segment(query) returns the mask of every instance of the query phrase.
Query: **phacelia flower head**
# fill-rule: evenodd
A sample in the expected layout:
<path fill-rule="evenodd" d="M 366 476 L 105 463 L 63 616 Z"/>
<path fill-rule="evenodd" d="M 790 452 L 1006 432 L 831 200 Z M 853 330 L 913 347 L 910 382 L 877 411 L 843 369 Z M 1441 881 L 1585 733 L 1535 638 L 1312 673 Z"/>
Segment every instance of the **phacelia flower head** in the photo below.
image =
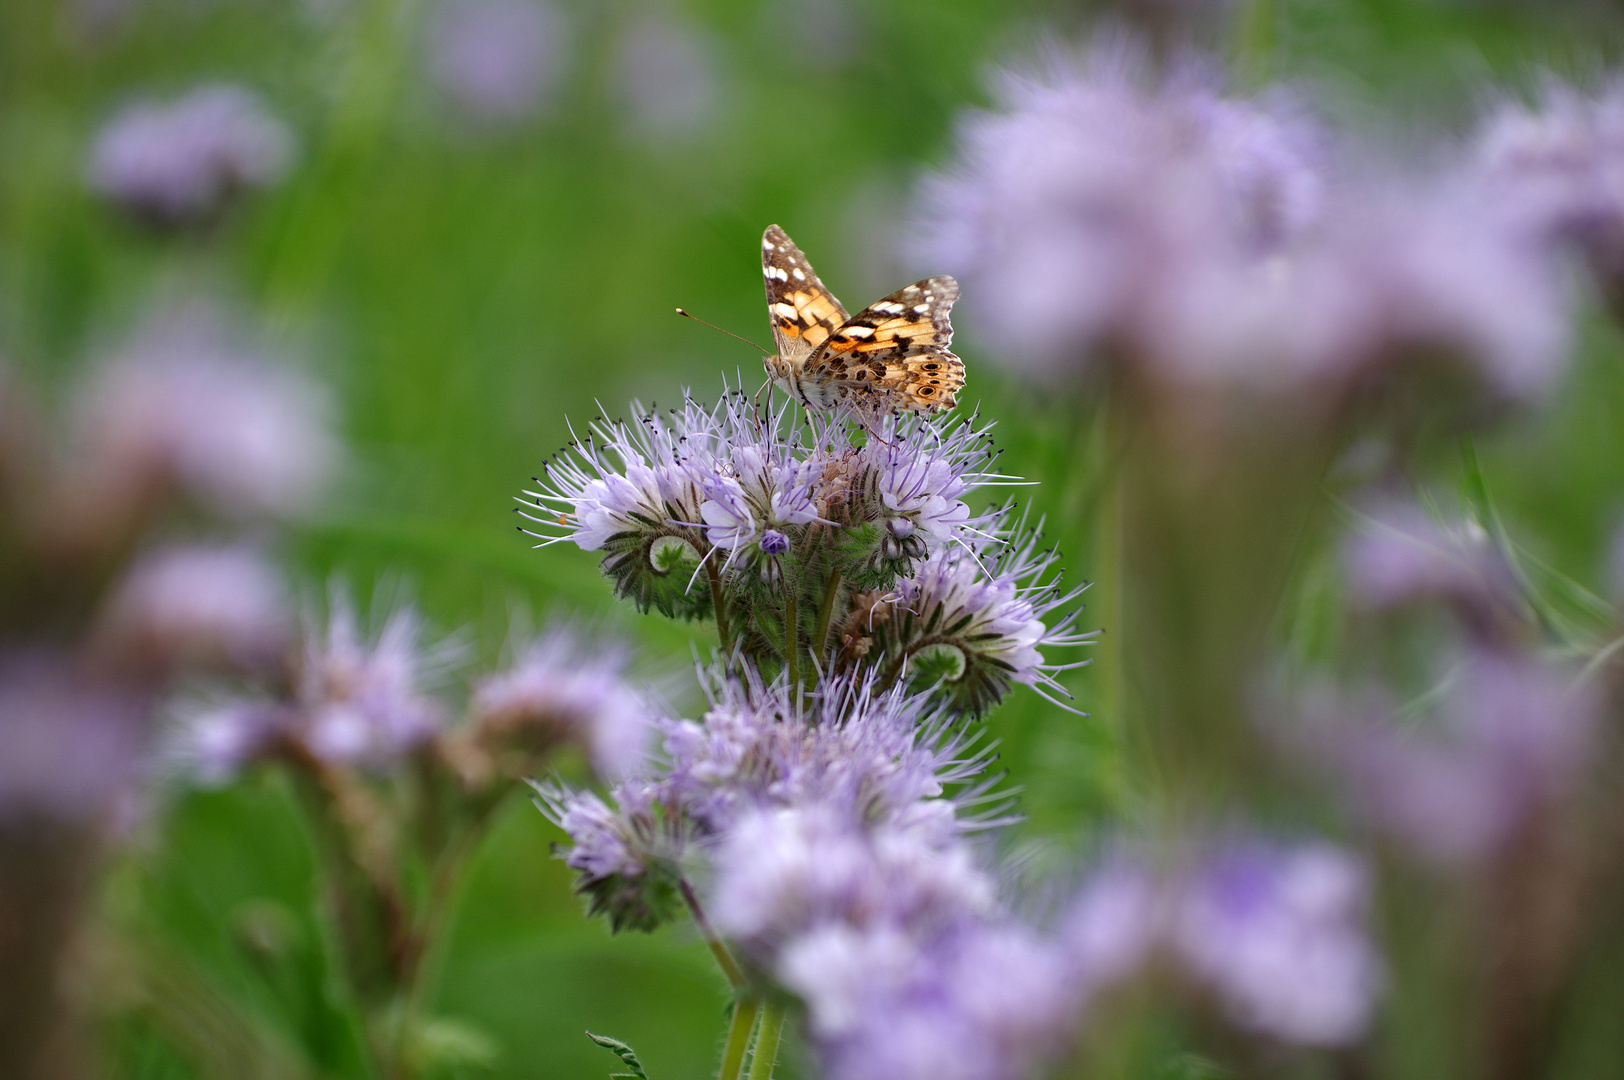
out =
<path fill-rule="evenodd" d="M 1050 698 L 1069 696 L 1054 676 L 1072 665 L 1045 660 L 1042 649 L 1068 648 L 1089 643 L 1095 634 L 1074 632 L 1078 610 L 1055 616 L 1056 612 L 1074 601 L 1082 590 L 1062 591 L 1054 552 L 1038 549 L 1039 536 L 1014 527 L 1005 540 L 1007 509 L 996 515 L 997 540 L 940 549 L 895 586 L 896 599 L 888 605 L 877 602 L 867 613 L 855 609 L 846 633 L 857 635 L 864 654 L 877 653 L 920 686 L 931 685 L 964 713 L 982 714 L 1006 695 L 1013 681 L 1033 686 Z"/>
<path fill-rule="evenodd" d="M 1289 736 L 1340 785 L 1356 815 L 1393 836 L 1421 857 L 1449 867 L 1477 862 L 1503 851 L 1534 816 L 1561 806 L 1572 794 L 1594 736 L 1598 704 L 1593 688 L 1573 682 L 1572 674 L 1550 663 L 1493 648 L 1473 647 L 1457 658 L 1428 717 L 1407 720 L 1388 694 L 1367 692 L 1360 696 L 1323 689 L 1307 699 L 1302 723 Z"/>
<path fill-rule="evenodd" d="M 86 515 L 110 516 L 145 503 L 172 486 L 228 516 L 282 515 L 305 509 L 319 491 L 339 453 L 328 424 L 329 403 L 316 386 L 296 372 L 247 349 L 228 332 L 218 312 L 190 306 L 158 316 L 97 371 L 75 402 Z"/>
<path fill-rule="evenodd" d="M 1614 78 L 1592 95 L 1552 78 L 1545 83 L 1534 106 L 1512 100 L 1501 101 L 1484 120 L 1476 138 L 1474 164 L 1488 196 L 1536 235 L 1576 247 L 1589 265 L 1605 298 L 1616 305 L 1624 294 L 1624 82 Z"/>
<path fill-rule="evenodd" d="M 204 86 L 171 103 L 138 102 L 123 109 L 98 133 L 87 168 L 91 188 L 141 219 L 164 226 L 204 224 L 214 220 L 239 192 L 278 181 L 292 163 L 293 139 L 287 127 L 267 111 L 255 94 L 236 85 Z"/>
<path fill-rule="evenodd" d="M 1315 224 L 1323 210 L 1322 152 L 1316 132 L 1286 108 L 1219 95 L 1215 79 L 1194 59 L 1179 60 L 1168 74 L 1157 74 L 1144 51 L 1115 36 L 1080 57 L 1056 56 L 1034 77 L 1007 77 L 999 90 L 1000 112 L 972 117 L 960 129 L 960 163 L 926 190 L 928 248 L 919 257 L 963 279 L 971 320 L 1000 348 L 995 352 L 1038 377 L 1056 377 L 1081 358 L 1108 347 L 1136 315 L 1142 292 L 1192 244 L 1216 245 L 1261 258 Z"/>
<path fill-rule="evenodd" d="M 1285 1042 L 1337 1047 L 1358 1041 L 1368 1026 L 1383 979 L 1383 968 L 1365 929 L 1369 884 L 1363 864 L 1331 844 L 1316 843 L 1291 846 L 1248 844 L 1219 849 L 1204 860 L 1179 901 L 1171 934 L 1174 948 L 1192 976 L 1217 992 L 1232 1023 Z"/>
<path fill-rule="evenodd" d="M 137 561 L 103 613 L 98 631 L 98 647 L 124 668 L 156 674 L 201 667 L 247 672 L 268 670 L 282 663 L 291 639 L 291 624 L 280 577 L 258 552 L 243 546 L 186 545 L 153 552 Z"/>
<path fill-rule="evenodd" d="M 1106 363 L 1156 384 L 1239 386 L 1252 398 L 1310 389 L 1330 403 L 1362 388 L 1386 388 L 1396 374 L 1445 372 L 1471 408 L 1541 398 L 1564 368 L 1568 339 L 1564 278 L 1526 222 L 1458 166 L 1394 183 L 1390 166 L 1359 176 L 1345 160 L 1333 176 L 1324 137 L 1280 102 L 1225 97 L 1200 65 L 1176 60 L 1154 75 L 1140 53 L 1115 39 L 1080 59 L 1056 61 L 1044 76 L 1007 84 L 1002 111 L 965 124 L 958 168 L 926 189 L 928 260 L 965 280 L 969 317 L 1009 360 L 1035 379 L 1054 381 Z"/>
<path fill-rule="evenodd" d="M 1452 526 L 1436 520 L 1413 504 L 1390 502 L 1375 505 L 1344 548 L 1344 564 L 1352 604 L 1381 611 L 1424 601 L 1441 601 L 1449 604 L 1466 623 L 1490 637 L 1518 603 L 1518 591 L 1512 568 L 1481 526 L 1471 521 Z"/>
<path fill-rule="evenodd" d="M 1085 999 L 1152 968 L 1164 967 L 1204 999 L 1214 999 L 1224 1019 L 1241 1030 L 1283 1042 L 1315 1046 L 1342 1046 L 1356 1042 L 1366 1031 L 1383 984 L 1383 966 L 1366 927 L 1369 887 L 1368 869 L 1351 853 L 1323 841 L 1288 843 L 1241 835 L 1196 847 L 1168 865 L 1119 853 L 1109 859 L 1086 881 L 1062 923 L 1060 940 L 1072 958 L 1078 989 Z"/>
<path fill-rule="evenodd" d="M 559 741 L 573 740 L 585 747 L 598 774 L 612 778 L 626 775 L 641 764 L 651 732 L 652 707 L 646 695 L 627 682 L 624 671 L 628 659 L 623 649 L 600 644 L 592 648 L 567 631 L 556 630 L 519 651 L 517 659 L 508 669 L 483 679 L 475 688 L 470 707 L 469 737 L 487 754 L 511 753 L 537 761 Z"/>
<path fill-rule="evenodd" d="M 438 731 L 444 719 L 440 705 L 424 688 L 447 663 L 448 646 L 427 650 L 421 645 L 422 627 L 418 613 L 404 606 L 388 616 L 374 641 L 364 640 L 353 607 L 345 595 L 336 594 L 324 626 L 310 619 L 298 682 L 300 738 L 317 758 L 344 765 L 382 765 L 426 741 Z"/>
<path fill-rule="evenodd" d="M 930 422 L 913 416 L 887 418 L 870 433 L 837 419 L 814 432 L 787 403 L 760 417 L 746 396 L 734 391 L 711 409 L 690 400 L 667 414 L 648 414 L 637 424 L 601 422 L 548 466 L 546 479 L 524 499 L 533 509 L 521 510 L 546 544 L 568 539 L 586 550 L 604 550 L 602 566 L 623 595 L 668 614 L 704 614 L 710 594 L 694 585 L 702 571 L 714 569 L 721 580 L 748 585 L 763 578 L 759 562 L 801 552 L 812 534 L 829 537 L 818 553 L 855 583 L 888 583 L 934 549 L 980 535 L 989 519 L 972 515 L 964 499 L 978 487 L 1008 480 L 990 470 L 994 457 L 986 427 L 973 419 Z"/>
<path fill-rule="evenodd" d="M 614 931 L 629 929 L 650 932 L 671 919 L 681 907 L 680 865 L 687 848 L 691 828 L 662 786 L 636 778 L 623 781 L 612 790 L 612 806 L 590 791 L 569 791 L 556 784 L 536 785 L 539 809 L 572 838 L 572 846 L 562 853 L 567 866 L 577 872 L 577 892 L 589 898 L 589 914 L 607 916 Z"/>

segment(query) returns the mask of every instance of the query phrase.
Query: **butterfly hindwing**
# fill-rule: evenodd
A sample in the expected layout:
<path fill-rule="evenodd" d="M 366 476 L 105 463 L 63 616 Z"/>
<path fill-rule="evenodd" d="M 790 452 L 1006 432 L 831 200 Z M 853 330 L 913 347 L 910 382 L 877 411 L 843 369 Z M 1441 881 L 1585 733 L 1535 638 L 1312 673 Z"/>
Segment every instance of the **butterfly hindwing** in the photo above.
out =
<path fill-rule="evenodd" d="M 879 300 L 844 322 L 805 361 L 807 379 L 832 381 L 844 392 L 864 391 L 885 397 L 892 409 L 935 412 L 952 408 L 956 391 L 964 385 L 964 363 L 949 350 L 953 333 L 948 314 L 960 291 L 954 278 L 940 275 L 913 283 Z"/>
<path fill-rule="evenodd" d="M 771 326 L 778 355 L 792 364 L 801 364 L 838 329 L 849 320 L 848 313 L 817 277 L 803 253 L 776 224 L 768 227 L 763 236 L 762 263 Z"/>

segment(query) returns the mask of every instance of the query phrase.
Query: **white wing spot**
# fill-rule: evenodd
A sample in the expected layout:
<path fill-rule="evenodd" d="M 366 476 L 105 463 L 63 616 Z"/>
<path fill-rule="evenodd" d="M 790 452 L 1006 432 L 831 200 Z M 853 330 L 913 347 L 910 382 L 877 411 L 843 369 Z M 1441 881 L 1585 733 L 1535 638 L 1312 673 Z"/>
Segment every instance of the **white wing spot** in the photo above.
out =
<path fill-rule="evenodd" d="M 840 336 L 858 338 L 868 338 L 873 336 L 874 332 L 873 328 L 861 325 L 852 325 L 842 329 Z"/>
<path fill-rule="evenodd" d="M 901 314 L 904 310 L 903 305 L 893 302 L 881 302 L 873 305 L 874 310 L 888 314 Z"/>
<path fill-rule="evenodd" d="M 774 243 L 769 239 L 763 239 L 763 250 L 770 251 L 774 250 Z"/>
<path fill-rule="evenodd" d="M 783 268 L 773 266 L 767 268 L 765 272 L 767 277 L 782 281 L 786 280 L 787 276 Z"/>
<path fill-rule="evenodd" d="M 786 320 L 794 320 L 798 318 L 798 313 L 795 307 L 786 303 L 780 302 L 772 305 L 771 309 L 774 314 Z"/>
<path fill-rule="evenodd" d="M 805 281 L 805 275 L 799 267 L 793 269 L 793 275 L 797 281 Z"/>
<path fill-rule="evenodd" d="M 918 314 L 923 314 L 929 311 L 929 304 L 920 304 L 913 307 L 913 311 Z"/>

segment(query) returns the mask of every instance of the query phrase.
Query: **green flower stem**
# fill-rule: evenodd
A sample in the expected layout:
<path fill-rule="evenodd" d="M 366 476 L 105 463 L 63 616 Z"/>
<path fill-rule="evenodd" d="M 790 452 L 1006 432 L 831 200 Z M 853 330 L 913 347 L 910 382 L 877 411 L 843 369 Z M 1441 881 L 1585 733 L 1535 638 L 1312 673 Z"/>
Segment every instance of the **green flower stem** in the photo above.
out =
<path fill-rule="evenodd" d="M 713 603 L 713 610 L 716 623 L 720 647 L 725 657 L 731 655 L 732 647 L 729 633 L 723 589 L 719 570 L 716 564 L 718 552 L 714 550 L 705 557 L 705 567 Z"/>
<path fill-rule="evenodd" d="M 762 1018 L 749 1073 L 748 1080 L 771 1080 L 786 1016 L 786 1010 L 782 1000 L 774 998 L 766 1003 Z"/>
<path fill-rule="evenodd" d="M 826 584 L 820 607 L 815 631 L 810 644 L 812 654 L 821 664 L 825 656 L 828 635 L 833 611 L 842 583 L 842 576 L 838 570 L 832 570 Z"/>
<path fill-rule="evenodd" d="M 748 985 L 744 974 L 720 937 L 709 922 L 690 884 L 684 878 L 679 880 L 679 889 L 696 924 L 728 982 L 735 991 L 742 990 Z"/>
<path fill-rule="evenodd" d="M 735 1007 L 724 1050 L 719 1080 L 738 1080 L 742 1073 L 744 1058 L 762 1003 L 759 997 L 751 995 L 740 998 Z"/>
<path fill-rule="evenodd" d="M 784 636 L 784 656 L 790 685 L 797 688 L 800 684 L 799 667 L 799 631 L 798 582 L 786 588 Z"/>

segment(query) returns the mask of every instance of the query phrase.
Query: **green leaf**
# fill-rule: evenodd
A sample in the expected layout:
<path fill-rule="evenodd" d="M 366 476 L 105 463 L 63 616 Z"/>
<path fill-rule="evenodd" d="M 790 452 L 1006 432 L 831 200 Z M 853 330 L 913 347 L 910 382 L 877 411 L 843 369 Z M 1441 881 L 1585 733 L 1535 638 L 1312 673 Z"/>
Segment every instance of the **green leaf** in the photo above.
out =
<path fill-rule="evenodd" d="M 610 1037 L 597 1035 L 587 1030 L 586 1036 L 599 1046 L 610 1050 L 616 1054 L 630 1072 L 610 1074 L 610 1080 L 649 1080 L 635 1052 L 629 1045 Z"/>

